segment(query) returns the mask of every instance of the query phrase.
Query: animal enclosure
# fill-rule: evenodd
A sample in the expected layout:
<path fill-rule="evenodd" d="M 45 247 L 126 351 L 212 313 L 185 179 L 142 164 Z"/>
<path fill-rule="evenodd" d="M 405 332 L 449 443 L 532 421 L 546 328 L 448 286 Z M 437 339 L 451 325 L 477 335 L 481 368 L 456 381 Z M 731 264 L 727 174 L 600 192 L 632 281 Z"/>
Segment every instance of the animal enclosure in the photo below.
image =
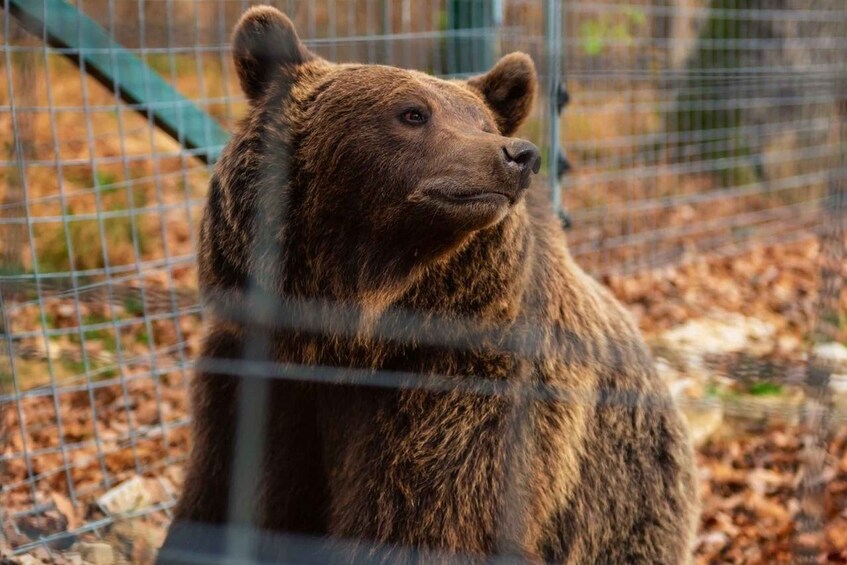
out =
<path fill-rule="evenodd" d="M 536 63 L 542 87 L 532 116 L 518 134 L 541 147 L 544 165 L 531 190 L 546 191 L 560 214 L 574 258 L 634 310 L 695 430 L 703 418 L 778 427 L 787 452 L 803 454 L 785 467 L 792 476 L 762 496 L 796 501 L 794 509 L 775 511 L 789 541 L 757 556 L 762 561 L 823 555 L 847 561 L 847 540 L 829 532 L 847 526 L 847 300 L 844 289 L 847 171 L 847 7 L 835 0 L 303 0 L 270 2 L 289 14 L 310 50 L 332 61 L 388 64 L 458 79 L 482 72 L 509 51 L 526 51 Z M 187 390 L 201 341 L 202 318 L 195 267 L 197 232 L 213 164 L 246 106 L 232 65 L 229 33 L 250 2 L 239 0 L 5 0 L 0 25 L 0 131 L 4 131 L 0 169 L 0 546 L 12 559 L 33 552 L 61 555 L 130 544 L 124 558 L 146 563 L 152 558 L 182 482 L 181 468 L 189 449 Z M 701 450 L 710 496 L 727 499 L 751 489 L 744 475 L 704 439 Z M 716 532 L 730 531 L 720 518 L 702 524 L 697 559 L 738 560 L 731 541 L 714 550 Z M 696 326 L 715 306 L 720 312 L 718 325 Z M 740 472 L 739 486 L 715 475 Z M 767 314 L 756 316 L 751 306 L 767 300 Z M 731 538 L 745 539 L 736 523 Z"/>

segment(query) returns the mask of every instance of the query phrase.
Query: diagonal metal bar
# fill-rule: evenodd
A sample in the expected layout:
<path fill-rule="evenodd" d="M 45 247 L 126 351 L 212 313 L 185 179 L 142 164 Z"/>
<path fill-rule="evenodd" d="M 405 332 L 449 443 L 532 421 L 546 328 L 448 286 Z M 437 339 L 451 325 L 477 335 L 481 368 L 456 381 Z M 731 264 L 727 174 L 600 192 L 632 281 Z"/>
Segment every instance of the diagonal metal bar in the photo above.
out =
<path fill-rule="evenodd" d="M 51 47 L 61 49 L 64 54 L 78 65 L 83 61 L 86 72 L 112 91 L 117 92 L 123 101 L 133 105 L 137 111 L 152 120 L 155 125 L 181 143 L 186 149 L 194 150 L 197 157 L 207 163 L 214 163 L 230 136 L 218 122 L 179 92 L 139 58 L 121 45 L 96 22 L 65 0 L 5 0 L 6 6 L 26 30 L 41 38 L 45 37 Z"/>

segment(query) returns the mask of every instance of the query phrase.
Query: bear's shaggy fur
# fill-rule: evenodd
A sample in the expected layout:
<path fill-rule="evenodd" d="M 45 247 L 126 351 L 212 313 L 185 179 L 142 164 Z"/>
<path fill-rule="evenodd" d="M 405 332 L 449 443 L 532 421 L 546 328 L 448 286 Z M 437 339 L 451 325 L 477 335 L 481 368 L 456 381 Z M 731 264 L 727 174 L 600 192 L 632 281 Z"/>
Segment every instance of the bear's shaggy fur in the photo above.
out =
<path fill-rule="evenodd" d="M 425 552 L 426 562 L 454 557 L 480 562 L 494 555 L 566 563 L 681 563 L 687 561 L 697 510 L 692 456 L 683 424 L 631 319 L 610 294 L 582 272 L 569 257 L 564 236 L 541 190 L 526 189 L 540 163 L 534 145 L 510 137 L 529 114 L 538 85 L 532 60 L 520 52 L 503 57 L 490 72 L 466 81 L 444 81 L 416 72 L 375 65 L 334 65 L 314 55 L 301 44 L 290 21 L 273 7 L 249 9 L 234 31 L 234 56 L 242 87 L 250 102 L 249 115 L 224 152 L 213 176 L 201 232 L 200 273 L 210 318 L 194 386 L 194 444 L 181 497 L 165 549 L 202 549 L 179 529 L 187 523 L 225 524 L 235 496 L 253 508 L 254 523 L 263 530 L 351 540 L 361 547 Z M 270 359 L 275 377 L 266 380 L 267 420 L 261 429 L 264 448 L 255 492 L 233 490 L 239 393 L 262 376 L 240 374 L 231 361 L 245 357 Z"/>

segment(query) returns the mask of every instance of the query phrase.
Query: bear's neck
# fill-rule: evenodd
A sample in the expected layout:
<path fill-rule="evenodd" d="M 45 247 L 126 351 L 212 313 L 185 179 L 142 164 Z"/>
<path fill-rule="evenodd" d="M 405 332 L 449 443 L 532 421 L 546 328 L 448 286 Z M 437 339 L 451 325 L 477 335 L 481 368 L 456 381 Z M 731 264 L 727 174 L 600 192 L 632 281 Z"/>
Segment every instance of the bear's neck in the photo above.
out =
<path fill-rule="evenodd" d="M 423 270 L 394 305 L 402 309 L 450 318 L 456 318 L 483 323 L 492 323 L 496 325 L 513 320 L 518 314 L 531 265 L 532 235 L 529 229 L 525 210 L 522 206 L 496 225 L 476 233 L 462 246 Z"/>
<path fill-rule="evenodd" d="M 373 368 L 385 368 L 423 373 L 452 374 L 451 361 L 457 355 L 467 355 L 471 351 L 485 351 L 488 356 L 509 357 L 509 345 L 516 336 L 512 335 L 513 324 L 519 320 L 532 267 L 534 240 L 523 205 L 519 213 L 514 213 L 495 226 L 478 232 L 457 249 L 412 274 L 394 300 L 374 304 L 373 295 L 388 296 L 397 291 L 392 289 L 361 298 L 353 303 L 359 312 L 357 328 L 348 340 L 329 332 L 326 362 Z M 434 354 L 444 366 L 425 361 Z M 326 320 L 331 326 L 337 315 L 331 313 Z"/>
<path fill-rule="evenodd" d="M 359 253 L 341 254 L 345 247 L 342 243 L 309 255 L 321 260 L 305 261 L 302 256 L 290 257 L 292 269 L 298 265 L 306 268 L 296 272 L 291 271 L 286 294 L 292 299 L 334 304 L 360 311 L 363 329 L 395 314 L 440 318 L 487 326 L 507 324 L 517 317 L 531 266 L 532 236 L 525 204 L 521 205 L 495 226 L 476 232 L 463 242 L 437 254 L 426 256 L 427 250 L 402 248 L 398 238 L 355 245 Z M 382 249 L 391 250 L 383 255 Z"/>

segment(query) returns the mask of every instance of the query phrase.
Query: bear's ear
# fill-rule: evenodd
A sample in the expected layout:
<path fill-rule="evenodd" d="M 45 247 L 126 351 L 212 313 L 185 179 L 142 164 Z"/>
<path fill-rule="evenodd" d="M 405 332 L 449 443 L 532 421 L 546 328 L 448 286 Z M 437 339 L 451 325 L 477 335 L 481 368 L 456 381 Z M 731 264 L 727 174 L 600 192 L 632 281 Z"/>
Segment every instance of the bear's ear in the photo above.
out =
<path fill-rule="evenodd" d="M 272 81 L 289 76 L 296 67 L 315 58 L 301 42 L 292 23 L 282 12 L 271 6 L 257 6 L 251 8 L 244 14 L 236 25 L 233 35 L 233 57 L 242 89 L 252 104 L 258 100 Z"/>
<path fill-rule="evenodd" d="M 466 84 L 481 94 L 489 106 L 494 112 L 502 134 L 508 136 L 514 133 L 531 112 L 537 89 L 537 76 L 533 60 L 525 53 L 515 52 L 502 57 L 491 70 L 484 74 L 469 79 Z"/>

